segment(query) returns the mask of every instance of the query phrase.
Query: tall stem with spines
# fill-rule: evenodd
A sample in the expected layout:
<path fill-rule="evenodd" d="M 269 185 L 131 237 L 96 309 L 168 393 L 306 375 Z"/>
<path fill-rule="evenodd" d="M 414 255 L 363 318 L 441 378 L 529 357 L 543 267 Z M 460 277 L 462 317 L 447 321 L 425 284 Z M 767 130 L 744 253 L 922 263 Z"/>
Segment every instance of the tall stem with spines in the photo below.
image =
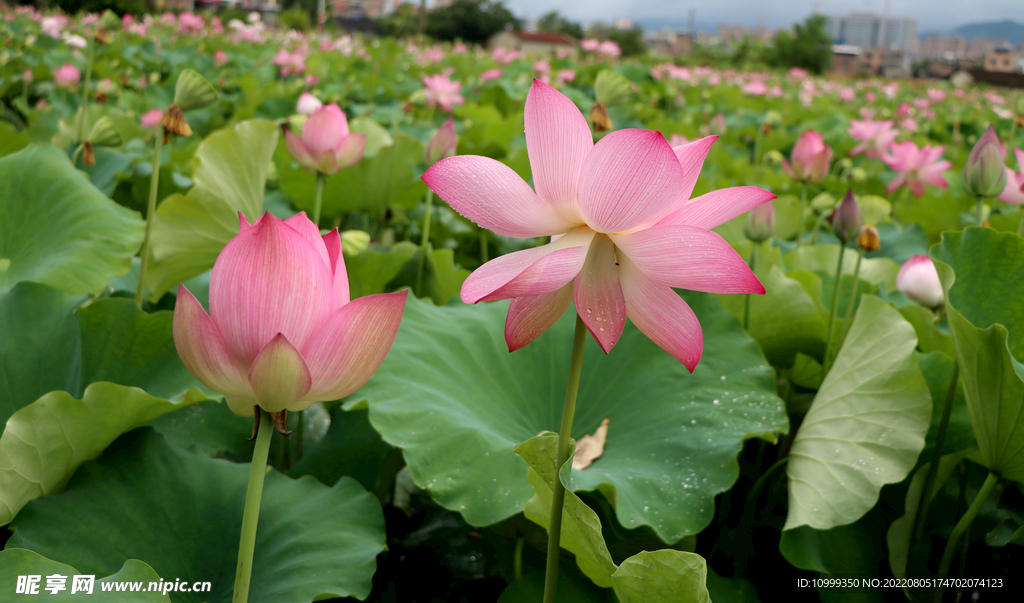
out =
<path fill-rule="evenodd" d="M 250 472 L 244 507 L 238 557 L 233 603 L 247 603 L 252 570 L 258 520 L 271 438 L 274 427 L 270 414 L 258 408 L 260 419 Z"/>
<path fill-rule="evenodd" d="M 577 314 L 569 376 L 558 439 L 556 472 L 554 480 L 548 534 L 547 559 L 543 603 L 555 603 L 560 551 L 560 539 L 565 490 L 559 474 L 562 466 L 568 461 L 572 427 L 578 390 L 581 376 L 583 355 L 585 345 L 587 330 L 581 316 Z"/>
<path fill-rule="evenodd" d="M 160 165 L 163 140 L 165 133 L 163 127 L 158 127 L 154 147 L 154 153 L 147 211 L 145 235 L 141 253 L 141 263 L 135 299 L 137 305 L 141 308 L 144 291 L 150 252 L 151 234 L 156 211 Z"/>
<path fill-rule="evenodd" d="M 843 261 L 845 250 L 845 244 L 841 244 L 840 249 L 838 262 L 835 275 L 835 281 L 833 289 L 832 307 L 830 313 L 826 337 L 826 343 L 823 361 L 823 375 L 827 375 L 829 369 L 831 364 L 830 359 L 830 354 L 831 344 L 833 337 L 833 329 L 838 308 L 839 291 L 843 266 Z"/>
<path fill-rule="evenodd" d="M 86 111 L 94 54 L 95 40 L 88 40 L 88 57 L 86 67 L 86 73 L 83 81 L 82 98 L 80 107 L 81 115 L 78 123 L 77 142 L 81 144 L 84 140 L 84 131 L 86 116 Z"/>
<path fill-rule="evenodd" d="M 323 191 L 326 175 L 321 172 L 317 172 L 314 202 L 313 216 L 312 220 L 319 230 L 319 222 L 321 214 L 322 198 Z"/>
<path fill-rule="evenodd" d="M 425 212 L 423 222 L 423 227 L 419 260 L 417 271 L 416 286 L 415 290 L 417 297 L 422 296 L 422 283 L 430 232 L 432 215 L 432 205 L 433 191 L 428 187 L 425 202 Z"/>
<path fill-rule="evenodd" d="M 800 208 L 798 219 L 798 228 L 796 238 L 796 246 L 799 247 L 802 245 L 802 240 L 804 228 L 804 215 L 806 208 L 807 182 L 803 182 L 801 187 Z"/>

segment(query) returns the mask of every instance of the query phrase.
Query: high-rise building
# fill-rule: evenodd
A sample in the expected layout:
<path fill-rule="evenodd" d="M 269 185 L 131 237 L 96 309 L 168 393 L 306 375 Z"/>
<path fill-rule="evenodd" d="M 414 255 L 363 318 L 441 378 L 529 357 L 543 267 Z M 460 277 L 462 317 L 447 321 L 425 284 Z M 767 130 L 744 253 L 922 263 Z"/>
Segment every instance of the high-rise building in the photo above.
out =
<path fill-rule="evenodd" d="M 843 16 L 828 16 L 827 30 L 835 43 L 865 48 L 899 49 L 908 54 L 916 55 L 918 48 L 917 26 L 916 20 L 906 17 L 896 17 L 867 13 L 853 13 Z"/>

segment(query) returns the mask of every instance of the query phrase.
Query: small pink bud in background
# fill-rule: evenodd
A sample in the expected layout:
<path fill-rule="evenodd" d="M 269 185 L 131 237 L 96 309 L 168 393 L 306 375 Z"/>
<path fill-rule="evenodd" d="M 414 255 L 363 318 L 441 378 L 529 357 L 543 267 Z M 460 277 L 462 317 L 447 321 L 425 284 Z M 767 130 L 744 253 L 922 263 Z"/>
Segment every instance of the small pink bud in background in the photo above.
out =
<path fill-rule="evenodd" d="M 305 85 L 312 87 L 317 85 L 319 80 L 317 76 L 313 74 L 307 74 L 304 79 Z"/>
<path fill-rule="evenodd" d="M 158 108 L 153 108 L 147 112 L 141 117 L 140 121 L 142 128 L 147 129 L 159 126 L 163 117 L 163 111 Z"/>
<path fill-rule="evenodd" d="M 807 131 L 802 134 L 796 143 L 791 154 L 791 163 L 782 158 L 783 169 L 788 176 L 797 181 L 817 184 L 821 182 L 828 173 L 832 155 L 832 149 L 824 143 L 820 134 L 814 131 Z"/>
<path fill-rule="evenodd" d="M 26 69 L 22 75 L 22 81 L 26 83 L 31 83 L 34 79 L 34 74 L 32 69 Z"/>
<path fill-rule="evenodd" d="M 83 37 L 76 34 L 72 34 L 64 38 L 64 42 L 68 45 L 78 49 L 84 49 L 88 46 L 88 42 Z"/>
<path fill-rule="evenodd" d="M 1006 186 L 1007 180 L 1007 171 L 1004 164 L 1003 153 L 1003 148 L 991 124 L 977 142 L 971 151 L 963 169 L 962 182 L 964 190 L 969 196 L 992 198 L 1002 194 Z"/>
<path fill-rule="evenodd" d="M 79 82 L 80 76 L 80 71 L 71 64 L 66 64 L 54 70 L 53 74 L 54 80 L 57 86 L 61 87 L 70 88 L 74 87 Z"/>
<path fill-rule="evenodd" d="M 455 129 L 453 118 L 449 118 L 442 126 L 432 137 L 428 143 L 425 153 L 425 162 L 428 167 L 433 165 L 442 159 L 455 156 L 457 147 L 457 133 Z"/>
<path fill-rule="evenodd" d="M 223 66 L 228 62 L 228 58 L 224 50 L 217 50 L 214 55 L 213 59 L 215 63 L 219 66 Z"/>
<path fill-rule="evenodd" d="M 303 126 L 301 138 L 289 131 L 285 132 L 286 147 L 293 158 L 303 167 L 329 175 L 356 164 L 362 157 L 365 149 L 366 135 L 350 133 L 346 116 L 335 103 L 316 109 Z"/>
<path fill-rule="evenodd" d="M 304 91 L 299 98 L 296 109 L 297 113 L 305 115 L 311 115 L 323 105 L 322 101 L 310 93 Z"/>
<path fill-rule="evenodd" d="M 503 70 L 495 68 L 497 69 L 492 69 L 482 72 L 479 79 L 483 82 L 489 81 L 501 78 L 503 74 Z"/>
<path fill-rule="evenodd" d="M 833 214 L 831 222 L 833 227 L 834 233 L 844 244 L 854 239 L 859 235 L 862 223 L 860 211 L 854 195 L 850 188 Z"/>
<path fill-rule="evenodd" d="M 929 257 L 922 255 L 914 255 L 904 263 L 898 272 L 896 279 L 897 289 L 903 293 L 907 298 L 929 308 L 936 308 L 943 305 L 943 289 L 937 271 L 933 262 Z"/>
<path fill-rule="evenodd" d="M 771 238 L 774 234 L 775 220 L 775 212 L 773 203 L 767 202 L 758 206 L 749 212 L 744 223 L 744 234 L 750 240 L 756 243 L 760 243 Z"/>

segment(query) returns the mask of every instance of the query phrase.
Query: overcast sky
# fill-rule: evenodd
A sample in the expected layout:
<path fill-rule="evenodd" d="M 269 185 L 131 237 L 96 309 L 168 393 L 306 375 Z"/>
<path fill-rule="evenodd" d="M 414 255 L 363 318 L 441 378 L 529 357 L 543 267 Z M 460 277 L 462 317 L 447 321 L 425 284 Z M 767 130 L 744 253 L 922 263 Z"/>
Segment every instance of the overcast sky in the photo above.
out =
<path fill-rule="evenodd" d="M 586 23 L 599 20 L 608 22 L 617 17 L 626 17 L 646 23 L 663 22 L 681 27 L 685 25 L 690 8 L 696 9 L 696 21 L 700 29 L 713 29 L 720 23 L 740 23 L 750 26 L 762 24 L 772 28 L 784 27 L 803 19 L 817 7 L 819 11 L 828 14 L 844 14 L 850 12 L 883 12 L 885 0 L 824 0 L 817 2 L 810 0 L 537 0 L 503 0 L 518 16 L 534 19 L 551 10 L 557 10 L 574 21 Z M 918 19 L 918 32 L 949 30 L 967 23 L 1009 19 L 1024 23 L 1024 0 L 891 0 L 889 13 L 894 16 L 909 16 Z"/>

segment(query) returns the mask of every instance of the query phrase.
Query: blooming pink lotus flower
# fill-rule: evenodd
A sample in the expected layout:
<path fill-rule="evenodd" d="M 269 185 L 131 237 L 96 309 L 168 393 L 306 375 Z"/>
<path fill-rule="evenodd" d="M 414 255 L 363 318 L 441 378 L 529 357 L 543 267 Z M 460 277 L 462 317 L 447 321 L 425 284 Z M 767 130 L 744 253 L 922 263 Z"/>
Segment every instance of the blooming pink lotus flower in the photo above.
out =
<path fill-rule="evenodd" d="M 51 15 L 53 16 L 43 17 L 40 21 L 41 28 L 43 33 L 57 39 L 61 39 L 61 33 L 68 23 L 68 17 L 64 15 Z"/>
<path fill-rule="evenodd" d="M 465 103 L 464 97 L 458 94 L 461 87 L 461 82 L 453 81 L 447 75 L 441 74 L 431 76 L 423 76 L 423 82 L 426 87 L 425 94 L 427 100 L 428 106 L 438 106 L 446 112 L 451 112 L 454 105 L 460 105 Z"/>
<path fill-rule="evenodd" d="M 898 272 L 896 279 L 897 289 L 903 293 L 907 298 L 929 308 L 935 308 L 941 306 L 944 300 L 942 286 L 935 265 L 929 257 L 922 255 L 914 255 L 904 263 Z"/>
<path fill-rule="evenodd" d="M 88 44 L 87 40 L 81 36 L 76 34 L 72 34 L 64 37 L 63 40 L 68 46 L 79 49 L 83 49 L 87 48 Z"/>
<path fill-rule="evenodd" d="M 898 130 L 894 129 L 892 121 L 851 120 L 848 134 L 861 142 L 851 150 L 850 155 L 852 156 L 864 153 L 869 159 L 878 159 L 884 155 L 889 145 L 899 134 Z"/>
<path fill-rule="evenodd" d="M 1006 169 L 1007 181 L 1004 190 L 997 198 L 999 200 L 1009 204 L 1018 205 L 1024 204 L 1024 150 L 1014 148 L 1014 152 L 1020 172 L 1016 172 L 1010 169 Z"/>
<path fill-rule="evenodd" d="M 600 45 L 600 41 L 596 39 L 583 39 L 580 43 L 581 48 L 585 51 L 590 52 L 597 52 Z"/>
<path fill-rule="evenodd" d="M 163 111 L 158 108 L 153 108 L 143 115 L 140 120 L 141 127 L 145 129 L 154 128 L 160 125 L 163 115 Z"/>
<path fill-rule="evenodd" d="M 501 78 L 503 74 L 503 70 L 495 68 L 497 69 L 492 69 L 486 70 L 480 74 L 479 78 L 481 82 L 484 82 L 494 80 Z"/>
<path fill-rule="evenodd" d="M 461 215 L 500 235 L 521 238 L 552 236 L 549 244 L 501 256 L 479 267 L 464 283 L 460 296 L 467 303 L 511 298 L 505 333 L 510 352 L 526 345 L 552 325 L 572 303 L 603 351 L 609 352 L 620 337 L 627 315 L 643 333 L 693 371 L 700 359 L 703 343 L 699 320 L 673 287 L 722 293 L 765 293 L 764 288 L 741 257 L 711 228 L 740 215 L 775 197 L 761 188 L 747 186 L 718 190 L 690 200 L 701 166 L 715 137 L 709 137 L 672 149 L 659 132 L 632 128 L 611 132 L 595 145 L 587 121 L 570 99 L 535 79 L 524 108 L 526 141 L 536 192 L 510 168 L 493 159 L 477 156 L 455 156 L 438 162 L 424 174 L 423 180 Z"/>
<path fill-rule="evenodd" d="M 286 147 L 293 158 L 301 165 L 311 171 L 316 171 L 330 175 L 359 162 L 365 150 L 366 134 L 350 134 L 346 116 L 335 103 L 316 109 L 302 127 L 301 138 L 288 131 L 284 132 Z"/>
<path fill-rule="evenodd" d="M 616 42 L 609 40 L 603 40 L 597 48 L 598 54 L 608 57 L 617 57 L 621 55 L 621 48 Z"/>
<path fill-rule="evenodd" d="M 280 76 L 285 77 L 293 74 L 298 75 L 304 73 L 306 69 L 305 60 L 305 54 L 300 50 L 290 52 L 282 48 L 279 50 L 272 63 L 280 68 Z"/>
<path fill-rule="evenodd" d="M 821 182 L 828 173 L 833 153 L 831 148 L 823 142 L 822 136 L 818 132 L 811 130 L 803 133 L 794 146 L 791 155 L 792 165 L 783 157 L 782 162 L 783 169 L 790 178 L 797 181 L 817 184 Z"/>
<path fill-rule="evenodd" d="M 340 399 L 361 387 L 382 363 L 398 330 L 407 292 L 373 295 L 351 300 L 340 235 L 336 229 L 323 236 L 303 212 L 283 222 L 268 212 L 250 225 L 241 213 L 239 234 L 226 245 L 215 262 L 210 281 L 209 315 L 183 284 L 179 286 L 173 322 L 173 337 L 184 365 L 201 383 L 225 396 L 230 409 L 239 416 L 252 416 L 256 405 L 269 412 L 304 410 L 314 402 Z"/>
<path fill-rule="evenodd" d="M 890 152 L 882 157 L 883 161 L 899 175 L 886 188 L 887 193 L 891 193 L 906 184 L 917 199 L 924 195 L 924 183 L 940 188 L 947 188 L 948 184 L 942 175 L 943 171 L 951 169 L 952 165 L 948 160 L 940 160 L 945 148 L 944 146 L 933 147 L 927 145 L 920 149 L 912 140 L 900 143 L 891 143 Z"/>
<path fill-rule="evenodd" d="M 568 82 L 575 81 L 577 76 L 576 71 L 568 69 L 559 70 L 556 80 L 556 86 L 564 86 Z"/>
<path fill-rule="evenodd" d="M 55 83 L 58 87 L 71 88 L 75 86 L 79 82 L 80 76 L 80 71 L 71 64 L 65 64 L 53 71 L 53 75 Z"/>
<path fill-rule="evenodd" d="M 312 94 L 308 92 L 303 92 L 297 101 L 296 112 L 303 115 L 311 115 L 323 105 L 322 101 Z"/>

